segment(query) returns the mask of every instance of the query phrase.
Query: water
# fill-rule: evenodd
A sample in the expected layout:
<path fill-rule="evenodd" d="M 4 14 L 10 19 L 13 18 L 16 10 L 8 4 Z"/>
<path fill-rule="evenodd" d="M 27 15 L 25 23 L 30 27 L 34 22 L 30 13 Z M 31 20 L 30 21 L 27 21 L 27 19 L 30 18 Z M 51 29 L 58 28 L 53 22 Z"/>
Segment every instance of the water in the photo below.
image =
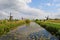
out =
<path fill-rule="evenodd" d="M 41 31 L 33 33 L 32 32 L 29 36 L 30 40 L 34 39 L 37 40 L 59 40 L 54 36 L 53 36 L 48 32 L 45 30 L 41 30 Z"/>
<path fill-rule="evenodd" d="M 25 26 L 27 25 L 20 26 L 14 30 L 10 31 L 8 34 L 4 35 L 1 37 L 0 36 L 0 40 L 59 40 L 54 36 L 52 35 L 47 31 L 43 28 L 37 24 L 33 22 L 31 22 L 30 25 Z"/>

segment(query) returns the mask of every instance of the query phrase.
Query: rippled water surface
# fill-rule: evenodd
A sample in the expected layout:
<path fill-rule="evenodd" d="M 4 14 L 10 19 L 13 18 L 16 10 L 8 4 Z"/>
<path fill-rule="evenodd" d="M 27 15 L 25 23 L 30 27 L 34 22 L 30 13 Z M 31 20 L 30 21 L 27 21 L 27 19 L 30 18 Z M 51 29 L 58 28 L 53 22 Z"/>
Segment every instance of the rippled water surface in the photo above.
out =
<path fill-rule="evenodd" d="M 14 30 L 10 31 L 8 34 L 4 35 L 1 37 L 0 36 L 0 40 L 59 40 L 54 36 L 53 36 L 47 31 L 43 28 L 41 27 L 37 24 L 33 22 L 31 22 L 30 25 L 25 26 L 27 25 L 20 26 Z"/>

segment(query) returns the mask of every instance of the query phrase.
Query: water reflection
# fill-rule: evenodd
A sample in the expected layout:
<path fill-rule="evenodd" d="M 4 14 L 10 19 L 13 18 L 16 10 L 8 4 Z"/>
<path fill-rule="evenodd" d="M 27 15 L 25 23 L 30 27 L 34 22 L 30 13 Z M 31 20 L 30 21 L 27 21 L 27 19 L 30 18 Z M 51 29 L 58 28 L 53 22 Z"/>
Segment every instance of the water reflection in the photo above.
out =
<path fill-rule="evenodd" d="M 48 32 L 46 30 L 42 30 L 38 32 L 35 32 L 29 35 L 28 38 L 30 40 L 59 40 L 54 36 L 53 36 Z"/>
<path fill-rule="evenodd" d="M 29 23 L 25 25 L 27 26 L 25 27 L 30 27 L 30 23 Z"/>
<path fill-rule="evenodd" d="M 0 40 L 59 40 L 54 36 L 53 36 L 47 31 L 43 28 L 41 27 L 37 24 L 33 22 L 28 25 L 21 26 L 19 27 L 15 30 L 14 30 L 11 32 L 1 37 L 0 36 Z"/>
<path fill-rule="evenodd" d="M 19 32 L 11 33 L 13 34 L 8 34 L 4 36 L 1 38 L 0 39 L 1 40 L 58 40 L 56 37 L 51 35 L 48 31 L 44 30 L 40 30 L 39 32 L 34 32 L 26 36 L 27 35 L 20 34 Z"/>

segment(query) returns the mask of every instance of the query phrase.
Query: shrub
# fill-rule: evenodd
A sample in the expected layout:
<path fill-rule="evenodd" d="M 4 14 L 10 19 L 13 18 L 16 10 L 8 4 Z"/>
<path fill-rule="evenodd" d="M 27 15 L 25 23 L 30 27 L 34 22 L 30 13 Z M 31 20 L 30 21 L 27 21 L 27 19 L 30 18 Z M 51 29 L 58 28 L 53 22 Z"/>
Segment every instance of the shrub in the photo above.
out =
<path fill-rule="evenodd" d="M 27 19 L 24 21 L 28 24 L 31 22 L 29 21 L 31 20 Z"/>
<path fill-rule="evenodd" d="M 0 36 L 7 33 L 8 32 L 13 29 L 16 28 L 16 27 L 21 25 L 25 23 L 25 21 L 24 20 L 16 21 L 8 21 L 4 20 L 3 23 L 1 20 L 0 22 L 2 22 L 2 24 L 0 24 Z"/>

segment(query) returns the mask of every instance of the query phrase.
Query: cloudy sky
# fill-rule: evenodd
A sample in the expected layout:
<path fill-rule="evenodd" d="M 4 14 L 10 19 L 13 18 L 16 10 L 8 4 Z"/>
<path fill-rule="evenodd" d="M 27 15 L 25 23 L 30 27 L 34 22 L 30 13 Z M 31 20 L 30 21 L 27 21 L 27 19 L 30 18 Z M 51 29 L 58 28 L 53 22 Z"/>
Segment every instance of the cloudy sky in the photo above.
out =
<path fill-rule="evenodd" d="M 12 16 L 15 18 L 20 19 L 21 17 L 25 18 L 36 19 L 36 18 L 43 19 L 47 16 L 49 16 L 51 18 L 60 18 L 60 0 L 0 0 L 0 19 L 9 18 L 9 14 L 12 13 Z"/>

